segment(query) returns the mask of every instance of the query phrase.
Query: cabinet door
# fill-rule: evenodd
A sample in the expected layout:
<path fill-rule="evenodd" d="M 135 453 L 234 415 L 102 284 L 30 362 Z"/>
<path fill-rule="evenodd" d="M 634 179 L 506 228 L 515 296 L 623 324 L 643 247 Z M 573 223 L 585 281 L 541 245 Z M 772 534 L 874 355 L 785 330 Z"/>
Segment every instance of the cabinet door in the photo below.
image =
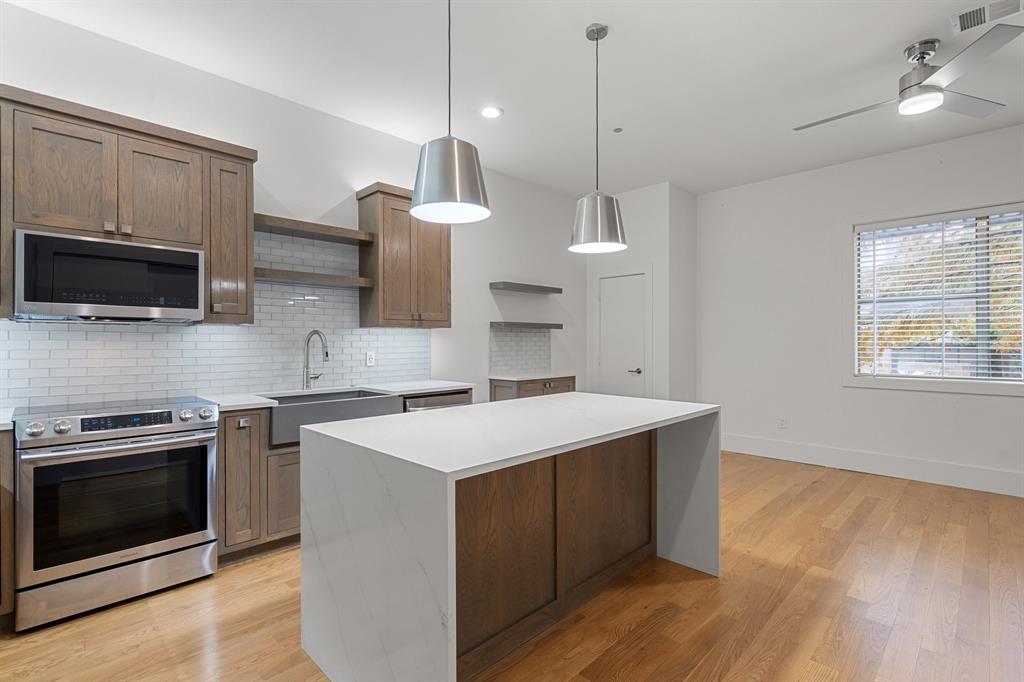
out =
<path fill-rule="evenodd" d="M 26 224 L 100 232 L 114 232 L 117 219 L 117 136 L 112 133 L 77 124 L 15 110 L 13 167 L 14 183 L 14 222 Z"/>
<path fill-rule="evenodd" d="M 414 242 L 413 221 L 409 213 L 409 202 L 395 198 L 383 197 L 383 220 L 380 232 L 382 255 L 382 266 L 380 279 L 381 319 L 385 321 L 412 321 L 416 319 L 416 275 L 414 267 Z"/>
<path fill-rule="evenodd" d="M 223 541 L 227 547 L 261 538 L 260 507 L 260 413 L 242 413 L 229 415 L 224 418 L 220 431 L 220 438 L 223 451 L 223 508 L 224 512 Z"/>
<path fill-rule="evenodd" d="M 195 245 L 203 243 L 202 207 L 202 158 L 199 153 L 184 149 L 124 136 L 118 138 L 119 160 L 118 165 L 119 183 L 118 202 L 119 232 L 131 236 Z"/>
<path fill-rule="evenodd" d="M 545 381 L 530 381 L 528 382 L 519 382 L 517 390 L 516 398 L 523 398 L 543 395 L 545 392 Z"/>
<path fill-rule="evenodd" d="M 423 222 L 412 218 L 412 228 L 414 237 L 415 265 L 416 317 L 418 321 L 431 323 L 423 326 L 437 327 L 450 326 L 451 317 L 450 266 L 450 226 Z"/>
<path fill-rule="evenodd" d="M 544 391 L 545 394 L 554 394 L 558 393 L 571 392 L 575 390 L 575 380 L 570 378 L 571 379 L 560 379 L 547 382 Z"/>
<path fill-rule="evenodd" d="M 210 241 L 208 251 L 210 281 L 208 311 L 212 313 L 208 321 L 218 322 L 217 315 L 246 316 L 251 323 L 251 292 L 249 281 L 252 274 L 252 226 L 249 221 L 252 213 L 249 207 L 249 169 L 246 164 L 210 157 L 210 176 Z"/>
<path fill-rule="evenodd" d="M 270 453 L 266 459 L 266 532 L 268 536 L 300 531 L 300 457 L 299 450 L 285 453 Z"/>

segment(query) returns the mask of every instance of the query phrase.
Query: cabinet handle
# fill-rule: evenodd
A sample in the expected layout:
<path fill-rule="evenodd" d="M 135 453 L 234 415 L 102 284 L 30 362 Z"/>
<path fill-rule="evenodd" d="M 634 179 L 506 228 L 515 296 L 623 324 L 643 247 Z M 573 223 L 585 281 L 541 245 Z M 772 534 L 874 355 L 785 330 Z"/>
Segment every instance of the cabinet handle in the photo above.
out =
<path fill-rule="evenodd" d="M 248 428 L 250 425 L 250 417 L 243 417 L 239 418 L 237 426 L 238 429 Z"/>
<path fill-rule="evenodd" d="M 224 303 L 215 303 L 213 304 L 212 305 L 212 309 L 214 313 L 219 313 L 223 312 Z"/>
<path fill-rule="evenodd" d="M 132 224 L 122 223 L 120 227 L 120 232 L 123 234 L 128 234 L 128 235 L 132 234 Z"/>
<path fill-rule="evenodd" d="M 117 230 L 115 222 L 111 221 L 104 221 L 103 226 L 103 230 L 106 232 L 115 233 Z"/>

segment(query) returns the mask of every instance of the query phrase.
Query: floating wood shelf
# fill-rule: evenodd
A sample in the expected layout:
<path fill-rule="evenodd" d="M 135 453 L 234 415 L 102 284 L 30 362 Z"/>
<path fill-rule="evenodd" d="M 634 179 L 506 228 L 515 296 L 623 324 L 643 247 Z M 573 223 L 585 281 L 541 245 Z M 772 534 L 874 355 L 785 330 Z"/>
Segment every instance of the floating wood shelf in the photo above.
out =
<path fill-rule="evenodd" d="M 527 329 L 542 330 L 563 329 L 563 324 L 559 323 L 529 322 L 505 321 L 491 321 L 489 327 L 499 329 Z"/>
<path fill-rule="evenodd" d="M 256 231 L 292 236 L 352 245 L 362 245 L 372 243 L 375 238 L 373 233 L 353 229 L 326 225 L 287 218 L 256 213 L 254 219 Z"/>
<path fill-rule="evenodd" d="M 291 284 L 343 288 L 373 288 L 374 280 L 370 278 L 351 276 L 335 275 L 286 270 L 282 269 L 257 267 L 254 274 L 257 280 Z"/>
<path fill-rule="evenodd" d="M 563 293 L 563 288 L 557 287 L 517 282 L 503 281 L 496 281 L 489 284 L 490 290 L 506 291 L 533 294 L 559 294 Z"/>

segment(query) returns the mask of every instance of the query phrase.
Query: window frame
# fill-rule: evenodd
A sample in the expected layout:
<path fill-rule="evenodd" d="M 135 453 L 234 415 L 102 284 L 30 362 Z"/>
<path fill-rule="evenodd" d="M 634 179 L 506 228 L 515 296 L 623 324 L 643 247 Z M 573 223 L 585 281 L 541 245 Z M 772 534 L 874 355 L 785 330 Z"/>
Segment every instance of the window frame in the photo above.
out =
<path fill-rule="evenodd" d="M 995 213 L 1024 212 L 1024 200 L 937 213 L 908 216 L 903 218 L 853 224 L 845 241 L 843 299 L 842 311 L 843 319 L 843 358 L 842 383 L 844 387 L 997 396 L 1024 397 L 1024 381 L 1011 381 L 938 377 L 929 378 L 917 377 L 870 376 L 857 374 L 857 266 L 857 239 L 860 232 L 907 226 L 916 222 L 943 222 Z"/>

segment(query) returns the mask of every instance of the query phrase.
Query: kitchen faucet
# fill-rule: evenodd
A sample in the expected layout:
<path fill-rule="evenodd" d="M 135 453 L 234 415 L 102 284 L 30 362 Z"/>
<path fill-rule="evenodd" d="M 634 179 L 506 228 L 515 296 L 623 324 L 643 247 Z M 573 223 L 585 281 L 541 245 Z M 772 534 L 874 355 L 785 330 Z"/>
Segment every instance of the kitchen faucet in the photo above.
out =
<path fill-rule="evenodd" d="M 323 361 L 328 363 L 329 359 L 328 341 L 325 335 L 319 329 L 314 329 L 308 333 L 305 339 L 304 348 L 303 383 L 303 389 L 310 389 L 314 380 L 318 379 L 322 376 L 322 372 L 314 374 L 310 372 L 310 345 L 311 341 L 314 337 L 318 337 L 321 342 L 323 353 Z"/>

